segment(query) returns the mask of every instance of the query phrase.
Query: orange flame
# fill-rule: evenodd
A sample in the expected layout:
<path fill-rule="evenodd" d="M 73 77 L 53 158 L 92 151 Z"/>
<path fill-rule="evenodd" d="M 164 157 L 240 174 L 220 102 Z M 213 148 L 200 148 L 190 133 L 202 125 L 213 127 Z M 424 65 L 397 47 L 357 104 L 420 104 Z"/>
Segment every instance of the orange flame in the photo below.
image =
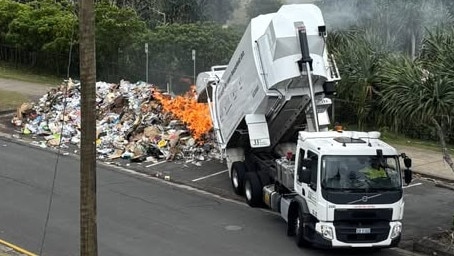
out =
<path fill-rule="evenodd" d="M 212 126 L 209 109 L 207 104 L 201 103 L 197 103 L 196 98 L 195 90 L 195 86 L 191 86 L 191 90 L 183 96 L 178 96 L 174 98 L 168 98 L 158 92 L 154 93 L 155 98 L 159 100 L 163 107 L 164 111 L 170 113 L 180 120 L 184 122 L 193 135 L 194 139 L 201 140 L 203 136 L 211 130 Z"/>

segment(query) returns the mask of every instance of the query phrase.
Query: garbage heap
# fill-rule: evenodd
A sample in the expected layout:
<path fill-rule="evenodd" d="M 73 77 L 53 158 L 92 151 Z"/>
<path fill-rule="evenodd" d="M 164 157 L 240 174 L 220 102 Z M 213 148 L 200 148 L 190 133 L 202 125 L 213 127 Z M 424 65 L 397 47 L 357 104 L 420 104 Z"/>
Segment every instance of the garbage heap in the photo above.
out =
<path fill-rule="evenodd" d="M 117 159 L 128 159 L 132 162 L 152 161 L 156 162 L 162 160 L 172 161 L 177 159 L 192 160 L 197 162 L 207 160 L 219 156 L 212 134 L 208 106 L 196 103 L 192 93 L 174 98 L 167 94 L 161 93 L 156 86 L 142 82 L 132 83 L 122 80 L 119 84 L 100 82 L 96 82 L 96 134 L 97 158 L 101 160 L 110 161 Z M 81 89 L 80 82 L 69 79 L 63 82 L 59 87 L 51 89 L 36 102 L 22 104 L 11 121 L 13 125 L 20 128 L 21 133 L 28 135 L 36 139 L 42 138 L 39 144 L 43 147 L 56 147 L 69 148 L 72 144 L 80 148 L 81 126 L 81 115 L 80 111 Z"/>

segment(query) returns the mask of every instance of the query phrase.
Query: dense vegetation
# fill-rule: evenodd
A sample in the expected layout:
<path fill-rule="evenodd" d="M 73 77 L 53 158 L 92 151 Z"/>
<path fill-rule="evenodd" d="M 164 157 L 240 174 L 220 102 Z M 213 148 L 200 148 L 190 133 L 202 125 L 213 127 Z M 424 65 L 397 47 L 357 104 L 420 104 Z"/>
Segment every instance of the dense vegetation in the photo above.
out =
<path fill-rule="evenodd" d="M 454 3 L 450 0 L 321 0 L 316 2 L 322 8 L 328 28 L 328 43 L 331 52 L 335 55 L 342 79 L 338 86 L 338 97 L 335 101 L 335 120 L 362 129 L 389 130 L 416 138 L 435 140 L 442 138 L 449 143 L 454 143 L 452 120 L 454 108 L 454 16 Z M 131 81 L 146 80 L 146 57 L 144 46 L 148 42 L 149 81 L 165 87 L 169 82 L 177 93 L 187 89 L 187 85 L 193 82 L 194 63 L 197 73 L 215 64 L 226 64 L 235 48 L 249 18 L 258 14 L 276 11 L 283 1 L 277 0 L 250 0 L 244 9 L 242 24 L 231 21 L 239 16 L 236 10 L 245 2 L 238 0 L 97 0 L 96 5 L 97 80 L 116 82 L 121 79 L 127 79 Z M 56 0 L 24 1 L 0 0 L 0 61 L 37 68 L 48 73 L 78 78 L 78 10 L 71 0 Z M 196 62 L 192 57 L 192 50 L 196 50 Z"/>
<path fill-rule="evenodd" d="M 147 56 L 144 43 L 148 43 L 149 81 L 164 86 L 168 83 L 174 83 L 176 89 L 184 84 L 184 90 L 188 90 L 188 83 L 192 83 L 194 64 L 192 57 L 192 50 L 196 50 L 196 71 L 206 70 L 213 65 L 227 62 L 241 35 L 234 26 L 228 27 L 223 26 L 233 10 L 233 4 L 222 1 L 181 1 L 173 0 L 151 1 L 114 1 L 102 0 L 96 2 L 96 35 L 97 79 L 117 83 L 121 78 L 132 81 L 145 80 Z M 5 61 L 17 65 L 26 66 L 48 73 L 65 77 L 78 78 L 78 7 L 69 0 L 56 1 L 52 0 L 24 1 L 0 0 L 0 61 Z"/>
<path fill-rule="evenodd" d="M 360 128 L 390 130 L 412 137 L 440 141 L 446 161 L 454 171 L 453 163 L 447 151 L 446 144 L 454 142 L 452 119 L 454 112 L 454 32 L 453 2 L 448 0 L 419 0 L 405 1 L 378 0 L 372 1 L 350 0 L 325 0 L 322 5 L 329 24 L 329 18 L 333 18 L 332 24 L 337 24 L 337 29 L 329 36 L 329 45 L 337 60 L 343 78 L 338 87 L 339 97 L 342 101 L 339 111 L 343 111 L 340 121 L 354 124 Z M 329 16 L 330 9 L 336 12 L 337 16 Z"/>

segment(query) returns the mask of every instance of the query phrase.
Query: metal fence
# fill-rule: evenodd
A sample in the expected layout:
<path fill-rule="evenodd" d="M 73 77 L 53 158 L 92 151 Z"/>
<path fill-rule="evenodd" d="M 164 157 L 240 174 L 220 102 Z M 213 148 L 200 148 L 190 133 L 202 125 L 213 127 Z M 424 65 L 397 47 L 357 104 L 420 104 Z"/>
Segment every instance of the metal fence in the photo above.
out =
<path fill-rule="evenodd" d="M 6 63 L 10 66 L 17 68 L 26 68 L 31 70 L 64 78 L 70 77 L 74 79 L 79 79 L 79 55 L 78 48 L 74 47 L 71 52 L 59 54 L 25 50 L 11 45 L 0 44 L 0 62 Z M 102 81 L 116 83 L 123 79 L 133 82 L 142 81 L 146 81 L 146 58 L 143 52 L 135 50 L 128 50 L 116 56 L 97 56 L 97 80 Z M 150 58 L 150 64 L 148 68 L 149 82 L 159 87 L 164 90 L 170 89 L 173 94 L 183 94 L 189 90 L 190 85 L 194 83 L 193 63 L 189 55 L 188 60 L 174 70 L 165 70 L 164 65 L 161 60 Z M 205 59 L 199 59 L 199 67 L 205 64 Z"/>
<path fill-rule="evenodd" d="M 78 73 L 78 58 L 73 58 L 75 57 L 68 54 L 60 54 L 41 52 L 32 51 L 26 50 L 10 45 L 0 44 L 0 61 L 5 62 L 12 66 L 17 67 L 29 68 L 33 70 L 40 71 L 49 74 L 66 77 L 69 73 L 74 74 Z M 68 59 L 71 58 L 71 61 Z"/>

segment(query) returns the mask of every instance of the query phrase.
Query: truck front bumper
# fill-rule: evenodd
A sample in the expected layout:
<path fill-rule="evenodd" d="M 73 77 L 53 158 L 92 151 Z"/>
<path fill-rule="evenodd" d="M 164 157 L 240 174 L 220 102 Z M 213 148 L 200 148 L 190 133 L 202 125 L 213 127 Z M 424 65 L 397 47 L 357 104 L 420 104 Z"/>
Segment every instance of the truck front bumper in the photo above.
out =
<path fill-rule="evenodd" d="M 343 229 L 343 235 L 331 222 L 322 222 L 316 223 L 315 230 L 316 231 L 312 241 L 315 246 L 321 247 L 344 248 L 384 248 L 397 246 L 400 241 L 402 226 L 401 222 L 396 221 L 388 223 L 389 228 L 387 233 L 380 234 L 374 233 L 374 231 L 369 228 L 363 228 L 351 227 L 348 229 Z"/>

